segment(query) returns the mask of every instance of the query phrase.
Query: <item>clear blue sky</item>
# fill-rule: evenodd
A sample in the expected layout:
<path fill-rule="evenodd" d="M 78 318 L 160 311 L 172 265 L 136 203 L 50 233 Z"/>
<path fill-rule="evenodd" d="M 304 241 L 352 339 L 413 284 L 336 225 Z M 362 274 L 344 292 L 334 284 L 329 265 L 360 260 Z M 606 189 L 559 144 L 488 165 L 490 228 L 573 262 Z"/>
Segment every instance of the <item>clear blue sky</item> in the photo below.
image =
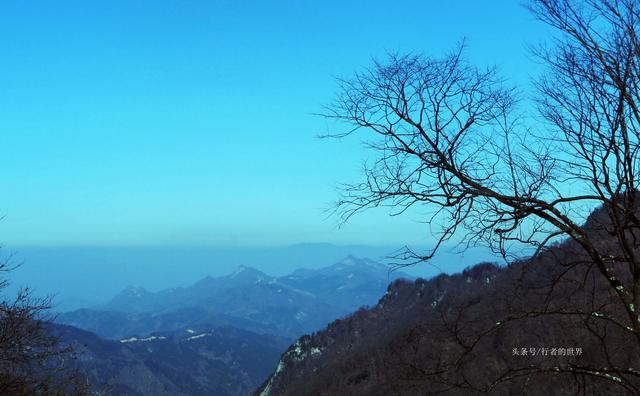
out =
<path fill-rule="evenodd" d="M 485 65 L 496 64 L 516 83 L 526 82 L 534 67 L 525 46 L 543 39 L 543 28 L 515 0 L 468 1 L 136 1 L 3 1 L 0 5 L 0 107 L 1 169 L 0 240 L 5 245 L 276 245 L 306 242 L 385 244 L 428 242 L 428 233 L 415 216 L 389 219 L 384 211 L 366 213 L 341 229 L 323 211 L 335 198 L 336 183 L 357 180 L 362 162 L 369 155 L 357 137 L 344 140 L 319 140 L 315 136 L 326 131 L 325 121 L 313 115 L 337 91 L 333 76 L 348 75 L 388 51 L 408 51 L 441 54 L 466 37 L 471 60 Z"/>

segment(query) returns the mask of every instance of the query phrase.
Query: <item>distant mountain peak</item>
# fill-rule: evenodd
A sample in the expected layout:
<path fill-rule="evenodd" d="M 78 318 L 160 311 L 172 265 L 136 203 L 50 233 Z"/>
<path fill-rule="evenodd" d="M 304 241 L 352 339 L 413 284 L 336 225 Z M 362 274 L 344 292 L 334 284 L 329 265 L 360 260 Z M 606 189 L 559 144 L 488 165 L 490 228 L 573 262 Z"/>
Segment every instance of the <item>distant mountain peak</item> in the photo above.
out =
<path fill-rule="evenodd" d="M 362 260 L 350 254 L 349 255 L 340 261 L 339 264 L 348 265 L 354 265 L 359 264 Z"/>
<path fill-rule="evenodd" d="M 138 297 L 149 293 L 144 287 L 136 285 L 128 285 L 121 293 L 121 294 L 131 296 Z"/>
<path fill-rule="evenodd" d="M 234 278 L 236 277 L 247 270 L 247 267 L 243 265 L 239 265 L 229 276 L 230 278 Z"/>
<path fill-rule="evenodd" d="M 261 271 L 249 266 L 243 265 L 239 265 L 232 273 L 227 276 L 227 278 L 234 279 L 240 277 L 245 278 L 247 277 L 263 279 L 270 278 L 270 277 Z"/>

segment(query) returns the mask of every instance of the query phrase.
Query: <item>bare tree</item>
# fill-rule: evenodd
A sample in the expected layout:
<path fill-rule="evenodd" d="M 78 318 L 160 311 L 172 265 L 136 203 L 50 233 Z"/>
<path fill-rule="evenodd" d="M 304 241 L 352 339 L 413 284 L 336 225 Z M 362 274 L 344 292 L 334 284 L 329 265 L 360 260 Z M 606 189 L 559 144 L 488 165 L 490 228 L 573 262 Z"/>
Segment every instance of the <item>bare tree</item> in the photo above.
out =
<path fill-rule="evenodd" d="M 29 288 L 21 288 L 13 298 L 7 291 L 10 282 L 5 278 L 1 278 L 0 286 L 0 394 L 13 395 L 38 395 L 87 394 L 86 386 L 80 383 L 72 362 L 74 358 L 72 349 L 61 344 L 54 331 L 50 316 L 51 298 L 35 298 Z M 0 273 L 5 275 L 16 267 L 5 261 L 0 264 Z"/>
<path fill-rule="evenodd" d="M 563 265 L 562 276 L 571 275 L 585 297 L 589 285 L 593 285 L 590 304 L 563 306 L 547 304 L 542 311 L 521 309 L 522 316 L 561 314 L 574 315 L 608 348 L 609 337 L 601 336 L 602 326 L 614 326 L 632 352 L 640 348 L 640 276 L 638 200 L 640 131 L 640 44 L 637 34 L 640 22 L 640 2 L 632 0 L 533 0 L 528 7 L 535 16 L 557 32 L 552 45 L 534 50 L 547 67 L 545 75 L 535 82 L 534 107 L 518 99 L 517 91 L 506 86 L 495 68 L 481 69 L 466 62 L 462 48 L 437 59 L 420 55 L 394 55 L 349 79 L 340 80 L 340 94 L 326 110 L 325 116 L 346 123 L 348 129 L 331 135 L 340 137 L 359 131 L 371 133 L 370 145 L 379 156 L 365 168 L 365 181 L 345 186 L 336 208 L 343 220 L 371 207 L 388 206 L 398 215 L 416 206 L 433 210 L 427 221 L 438 233 L 434 250 L 420 254 L 408 249 L 400 255 L 408 264 L 428 261 L 446 241 L 455 241 L 466 246 L 482 242 L 509 259 L 514 247 L 533 246 L 536 256 L 548 252 L 548 247 L 567 238 L 579 256 Z M 637 393 L 640 374 L 638 360 L 623 367 L 613 363 L 604 356 L 600 363 L 545 367 L 550 371 L 564 371 L 573 375 L 598 377 Z M 595 208 L 600 208 L 597 231 L 585 225 L 588 216 Z M 604 294 L 607 304 L 596 304 Z M 491 330 L 506 323 L 500 320 Z M 528 367 L 527 375 L 537 367 Z"/>

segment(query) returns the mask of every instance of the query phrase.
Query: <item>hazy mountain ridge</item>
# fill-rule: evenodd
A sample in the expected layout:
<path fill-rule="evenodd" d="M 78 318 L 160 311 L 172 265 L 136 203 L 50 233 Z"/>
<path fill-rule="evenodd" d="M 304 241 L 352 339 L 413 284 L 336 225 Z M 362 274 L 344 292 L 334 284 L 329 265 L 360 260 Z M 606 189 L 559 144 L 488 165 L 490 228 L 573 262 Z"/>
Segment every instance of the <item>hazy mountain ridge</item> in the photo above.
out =
<path fill-rule="evenodd" d="M 73 364 L 79 368 L 82 376 L 94 392 L 106 392 L 111 395 L 194 395 L 199 394 L 238 395 L 245 394 L 264 380 L 276 362 L 280 353 L 290 341 L 274 336 L 257 334 L 230 327 L 222 327 L 215 329 L 185 329 L 174 332 L 157 333 L 143 338 L 130 338 L 117 341 L 102 339 L 91 333 L 70 326 L 56 325 L 55 329 L 64 343 L 73 346 L 78 357 Z"/>
<path fill-rule="evenodd" d="M 301 269 L 282 277 L 273 277 L 250 267 L 240 266 L 231 274 L 217 278 L 207 277 L 186 288 L 175 288 L 153 293 L 139 287 L 128 287 L 100 309 L 82 309 L 58 315 L 58 322 L 91 331 L 101 336 L 114 339 L 145 334 L 156 331 L 166 331 L 188 326 L 205 325 L 211 327 L 228 325 L 261 333 L 271 333 L 293 338 L 305 333 L 318 330 L 330 322 L 351 312 L 361 306 L 374 304 L 384 292 L 388 283 L 394 279 L 409 276 L 400 272 L 390 272 L 388 267 L 369 260 L 350 256 L 335 264 L 321 269 Z"/>
<path fill-rule="evenodd" d="M 247 394 L 265 381 L 276 365 L 281 354 L 294 339 L 304 333 L 320 329 L 330 322 L 351 312 L 358 307 L 373 304 L 383 295 L 389 280 L 407 275 L 399 272 L 389 272 L 388 267 L 371 261 L 350 256 L 333 265 L 319 269 L 299 269 L 284 277 L 273 277 L 250 267 L 241 266 L 228 275 L 216 278 L 207 276 L 189 287 L 169 289 L 154 293 L 137 286 L 127 287 L 100 310 L 82 309 L 58 315 L 57 322 L 69 326 L 60 326 L 64 331 L 64 339 L 73 345 L 79 354 L 78 366 L 94 390 L 108 389 L 111 394 L 197 395 L 202 394 L 231 395 Z"/>
<path fill-rule="evenodd" d="M 175 331 L 186 327 L 197 328 L 201 327 L 214 328 L 224 326 L 232 326 L 263 334 L 274 334 L 277 330 L 274 326 L 270 326 L 246 319 L 219 314 L 209 313 L 203 309 L 193 308 L 186 308 L 161 314 L 147 313 L 131 313 L 116 311 L 101 311 L 89 309 L 81 309 L 60 315 L 57 319 L 58 323 L 62 323 L 92 332 L 101 337 L 109 339 L 119 339 L 132 336 L 141 336 L 160 331 Z"/>

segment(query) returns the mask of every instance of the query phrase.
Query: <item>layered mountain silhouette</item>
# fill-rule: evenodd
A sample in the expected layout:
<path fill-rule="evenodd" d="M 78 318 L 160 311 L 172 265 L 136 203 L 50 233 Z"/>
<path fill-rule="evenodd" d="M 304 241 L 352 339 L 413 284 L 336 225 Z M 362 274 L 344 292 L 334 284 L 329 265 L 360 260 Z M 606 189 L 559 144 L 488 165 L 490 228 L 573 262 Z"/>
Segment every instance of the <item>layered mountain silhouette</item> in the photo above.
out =
<path fill-rule="evenodd" d="M 335 319 L 347 315 L 363 305 L 374 305 L 384 292 L 389 282 L 400 277 L 409 278 L 406 274 L 394 271 L 390 273 L 389 267 L 372 261 L 349 256 L 336 264 L 322 269 L 299 269 L 287 276 L 273 277 L 250 267 L 240 266 L 231 274 L 217 278 L 207 277 L 188 287 L 171 289 L 153 293 L 139 287 L 128 287 L 99 309 L 81 309 L 59 315 L 57 322 L 87 330 L 106 338 L 114 339 L 160 331 L 170 331 L 191 326 L 198 326 L 212 328 L 228 325 L 260 333 L 268 333 L 294 338 L 308 332 L 319 330 Z"/>
<path fill-rule="evenodd" d="M 231 395 L 247 394 L 265 381 L 278 362 L 279 357 L 293 340 L 303 334 L 319 330 L 331 322 L 361 307 L 374 304 L 384 293 L 389 282 L 395 279 L 410 277 L 400 272 L 390 272 L 387 266 L 368 260 L 349 256 L 335 265 L 319 269 L 299 269 L 284 277 L 273 277 L 250 267 L 240 266 L 231 274 L 217 278 L 207 277 L 188 287 L 150 292 L 139 286 L 128 287 L 99 309 L 81 309 L 59 315 L 56 320 L 56 327 L 64 342 L 73 346 L 78 355 L 76 364 L 94 391 L 117 395 L 198 395 L 202 394 Z"/>
<path fill-rule="evenodd" d="M 283 349 L 289 344 L 289 340 L 271 335 L 261 335 L 231 327 L 222 327 L 206 330 L 184 329 L 180 331 L 149 334 L 144 337 L 131 337 L 117 341 L 103 339 L 92 333 L 69 326 L 56 325 L 55 331 L 63 343 L 73 346 L 77 358 L 72 362 L 81 374 L 83 380 L 90 384 L 92 391 L 97 394 L 122 395 L 244 395 L 256 387 L 271 371 Z"/>

